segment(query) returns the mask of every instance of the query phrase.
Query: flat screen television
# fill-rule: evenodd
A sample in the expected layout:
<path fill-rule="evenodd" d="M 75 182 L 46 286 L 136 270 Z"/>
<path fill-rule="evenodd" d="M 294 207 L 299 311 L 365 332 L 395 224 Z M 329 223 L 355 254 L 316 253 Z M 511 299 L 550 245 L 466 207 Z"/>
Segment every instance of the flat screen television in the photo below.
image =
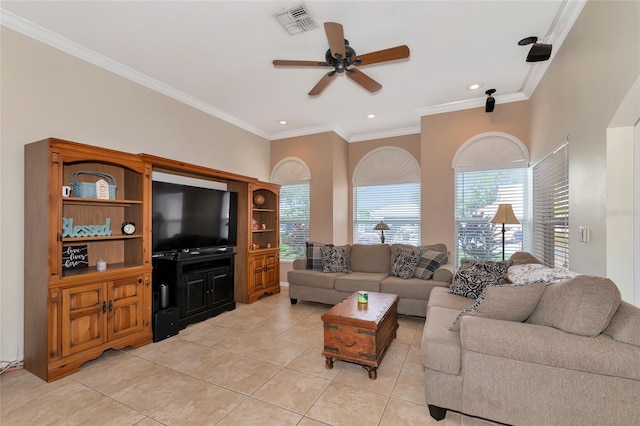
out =
<path fill-rule="evenodd" d="M 228 247 L 237 245 L 237 214 L 238 196 L 237 192 L 223 190 L 177 183 L 159 181 L 153 180 L 152 185 L 152 253 L 159 253 L 183 251 L 203 251 Z"/>

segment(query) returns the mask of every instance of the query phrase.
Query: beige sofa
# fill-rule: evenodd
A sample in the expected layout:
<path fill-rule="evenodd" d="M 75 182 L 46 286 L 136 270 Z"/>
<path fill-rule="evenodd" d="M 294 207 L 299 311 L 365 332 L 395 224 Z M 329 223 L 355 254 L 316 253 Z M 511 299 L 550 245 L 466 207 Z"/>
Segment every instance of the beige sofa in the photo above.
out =
<path fill-rule="evenodd" d="M 406 279 L 391 275 L 391 263 L 399 247 L 417 249 L 411 246 L 401 245 L 375 244 L 369 245 L 356 244 L 348 246 L 350 273 L 340 272 L 324 272 L 320 270 L 307 269 L 307 258 L 294 259 L 293 270 L 288 271 L 289 295 L 293 305 L 298 299 L 329 304 L 335 304 L 357 291 L 381 292 L 399 295 L 398 313 L 424 317 L 430 293 L 436 287 L 448 288 L 453 278 L 453 265 L 446 263 L 434 271 L 432 279 L 410 278 Z M 447 248 L 443 243 L 429 246 L 421 246 L 422 251 L 431 250 L 447 254 Z"/>
<path fill-rule="evenodd" d="M 423 363 L 426 371 L 426 400 L 432 417 L 438 420 L 444 418 L 447 409 L 504 423 L 518 425 L 640 425 L 640 309 L 620 300 L 620 292 L 611 280 L 598 277 L 578 276 L 571 279 L 547 285 L 539 283 L 540 295 L 532 294 L 534 288 L 529 286 L 496 286 L 484 294 L 485 298 L 471 307 L 475 300 L 452 294 L 445 288 L 434 288 L 429 300 L 422 344 Z M 532 306 L 519 313 L 528 316 L 527 321 L 497 319 L 520 309 L 520 304 Z M 521 297 L 516 294 L 526 287 L 530 295 Z M 450 331 L 455 320 L 459 323 L 459 331 Z"/>

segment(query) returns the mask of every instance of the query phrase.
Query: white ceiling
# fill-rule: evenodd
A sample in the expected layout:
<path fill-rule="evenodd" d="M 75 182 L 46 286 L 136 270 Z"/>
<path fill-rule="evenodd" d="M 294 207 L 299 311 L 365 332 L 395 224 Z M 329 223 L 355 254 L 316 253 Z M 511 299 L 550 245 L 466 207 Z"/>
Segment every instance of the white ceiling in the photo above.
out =
<path fill-rule="evenodd" d="M 173 97 L 270 140 L 332 130 L 350 142 L 380 137 L 418 133 L 421 115 L 482 106 L 486 100 L 485 89 L 496 88 L 496 109 L 506 107 L 508 102 L 527 99 L 531 95 L 584 5 L 584 0 L 552 1 L 304 1 L 319 28 L 291 36 L 279 24 L 272 14 L 303 3 L 295 1 L 8 1 L 2 0 L 2 24 Z M 371 94 L 344 76 L 339 74 L 320 96 L 311 98 L 306 94 L 328 70 L 324 68 L 274 68 L 272 59 L 323 60 L 328 45 L 322 24 L 327 21 L 339 22 L 344 26 L 345 37 L 358 54 L 362 54 L 406 44 L 411 52 L 409 59 L 360 67 L 362 71 L 383 85 L 379 92 Z M 518 46 L 517 41 L 528 36 L 538 36 L 541 42 L 554 44 L 551 61 L 532 63 L 524 61 L 531 46 Z M 468 85 L 481 82 L 483 87 L 475 91 L 467 90 Z M 367 113 L 376 113 L 376 119 L 366 119 Z"/>

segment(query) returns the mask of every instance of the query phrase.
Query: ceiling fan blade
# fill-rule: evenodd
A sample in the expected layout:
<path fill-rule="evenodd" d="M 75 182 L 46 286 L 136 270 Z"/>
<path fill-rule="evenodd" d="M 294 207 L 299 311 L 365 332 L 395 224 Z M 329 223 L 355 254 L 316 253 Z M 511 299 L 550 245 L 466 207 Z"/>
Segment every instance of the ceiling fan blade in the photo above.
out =
<path fill-rule="evenodd" d="M 315 61 L 293 60 L 273 60 L 273 66 L 284 66 L 307 67 L 324 67 L 331 66 L 327 62 L 321 61 Z"/>
<path fill-rule="evenodd" d="M 410 51 L 407 45 L 404 45 L 399 46 L 374 52 L 369 53 L 357 56 L 353 62 L 353 65 L 357 65 L 360 66 L 406 58 L 409 57 Z"/>
<path fill-rule="evenodd" d="M 310 96 L 315 96 L 320 94 L 334 78 L 336 73 L 335 71 L 331 71 L 324 76 L 312 89 L 308 94 Z"/>
<path fill-rule="evenodd" d="M 347 77 L 349 78 L 370 92 L 375 92 L 381 89 L 383 86 L 362 72 L 356 69 L 349 69 L 346 73 Z"/>
<path fill-rule="evenodd" d="M 325 22 L 324 25 L 331 53 L 333 57 L 338 59 L 346 57 L 345 46 L 343 27 L 341 24 L 332 22 Z"/>

